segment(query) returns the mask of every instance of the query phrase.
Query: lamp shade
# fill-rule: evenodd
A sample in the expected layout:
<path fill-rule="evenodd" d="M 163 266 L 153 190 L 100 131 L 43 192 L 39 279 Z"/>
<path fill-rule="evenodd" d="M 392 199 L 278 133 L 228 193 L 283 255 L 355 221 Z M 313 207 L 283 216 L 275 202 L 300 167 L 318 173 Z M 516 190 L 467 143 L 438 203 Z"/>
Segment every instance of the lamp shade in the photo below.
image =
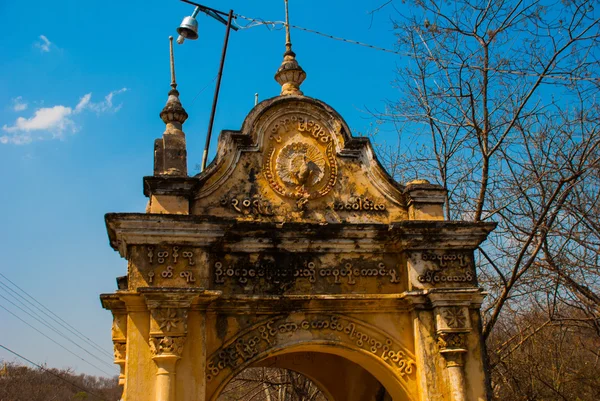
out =
<path fill-rule="evenodd" d="M 194 40 L 198 38 L 198 23 L 195 18 L 191 16 L 186 16 L 183 20 L 179 27 L 177 29 L 177 33 L 186 39 Z"/>

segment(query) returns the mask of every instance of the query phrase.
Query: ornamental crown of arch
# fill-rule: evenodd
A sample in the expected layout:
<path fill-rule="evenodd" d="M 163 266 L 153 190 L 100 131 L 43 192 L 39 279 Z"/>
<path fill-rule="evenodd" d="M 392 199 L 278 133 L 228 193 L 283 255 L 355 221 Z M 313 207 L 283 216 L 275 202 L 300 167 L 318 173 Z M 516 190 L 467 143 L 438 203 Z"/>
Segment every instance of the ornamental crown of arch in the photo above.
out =
<path fill-rule="evenodd" d="M 375 221 L 386 222 L 408 218 L 406 188 L 395 183 L 378 162 L 368 140 L 352 137 L 344 120 L 332 109 L 320 101 L 302 96 L 287 96 L 269 99 L 256 106 L 245 120 L 241 131 L 223 131 L 220 136 L 217 156 L 205 172 L 198 177 L 200 181 L 194 193 L 194 203 L 191 207 L 191 214 L 209 214 L 270 221 L 314 221 L 328 223 L 347 221 Z M 439 187 L 420 183 L 431 191 L 440 191 Z M 229 213 L 218 210 L 221 206 L 228 209 Z"/>

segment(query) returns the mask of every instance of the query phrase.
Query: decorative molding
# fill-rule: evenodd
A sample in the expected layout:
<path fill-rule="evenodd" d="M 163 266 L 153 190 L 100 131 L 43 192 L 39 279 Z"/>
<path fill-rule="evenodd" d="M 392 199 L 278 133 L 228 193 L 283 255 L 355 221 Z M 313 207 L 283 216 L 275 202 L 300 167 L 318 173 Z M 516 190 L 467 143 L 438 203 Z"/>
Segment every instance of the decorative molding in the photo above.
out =
<path fill-rule="evenodd" d="M 468 319 L 466 315 L 463 307 L 457 306 L 449 307 L 440 308 L 440 312 L 448 328 L 457 329 L 467 328 Z"/>
<path fill-rule="evenodd" d="M 165 333 L 176 332 L 187 332 L 187 317 L 188 313 L 187 309 L 181 308 L 156 308 L 151 311 L 152 317 L 152 332 L 161 332 Z"/>
<path fill-rule="evenodd" d="M 182 336 L 175 337 L 171 336 L 165 336 L 161 337 L 151 337 L 149 342 L 150 348 L 151 353 L 153 357 L 171 355 L 178 357 L 182 356 L 183 349 L 186 337 Z"/>
<path fill-rule="evenodd" d="M 126 342 L 119 342 L 115 341 L 113 344 L 114 350 L 114 355 L 115 363 L 117 363 L 126 360 Z"/>
<path fill-rule="evenodd" d="M 244 332 L 227 342 L 208 359 L 207 370 L 209 374 L 206 379 L 210 381 L 227 369 L 235 370 L 244 364 L 260 354 L 268 353 L 270 349 L 279 348 L 288 341 L 297 342 L 288 335 L 303 332 L 325 332 L 339 338 L 335 341 L 347 343 L 370 352 L 395 369 L 400 376 L 410 376 L 415 372 L 416 363 L 413 357 L 391 338 L 370 325 L 344 316 L 331 314 L 305 317 L 300 320 L 294 320 L 287 317 L 280 317 L 268 320 Z M 332 336 L 328 335 L 328 340 L 333 341 Z"/>
<path fill-rule="evenodd" d="M 113 321 L 111 329 L 111 337 L 114 341 L 118 341 L 125 340 L 127 335 L 127 314 L 123 313 L 117 313 L 113 312 Z"/>
<path fill-rule="evenodd" d="M 466 351 L 467 343 L 467 333 L 440 332 L 437 336 L 437 345 L 441 352 L 445 352 L 453 350 L 462 350 Z"/>

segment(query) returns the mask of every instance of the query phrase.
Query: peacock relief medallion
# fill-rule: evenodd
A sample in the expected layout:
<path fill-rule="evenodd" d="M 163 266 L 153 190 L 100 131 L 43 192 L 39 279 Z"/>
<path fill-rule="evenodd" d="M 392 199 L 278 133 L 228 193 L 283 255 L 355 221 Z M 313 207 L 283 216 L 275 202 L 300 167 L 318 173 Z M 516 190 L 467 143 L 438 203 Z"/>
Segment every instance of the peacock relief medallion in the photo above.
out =
<path fill-rule="evenodd" d="M 331 133 L 324 125 L 314 121 L 307 116 L 295 115 L 281 118 L 271 123 L 267 130 L 267 149 L 263 166 L 263 173 L 272 189 L 282 196 L 295 199 L 298 207 L 302 208 L 310 200 L 324 196 L 331 191 L 337 179 L 337 166 Z"/>

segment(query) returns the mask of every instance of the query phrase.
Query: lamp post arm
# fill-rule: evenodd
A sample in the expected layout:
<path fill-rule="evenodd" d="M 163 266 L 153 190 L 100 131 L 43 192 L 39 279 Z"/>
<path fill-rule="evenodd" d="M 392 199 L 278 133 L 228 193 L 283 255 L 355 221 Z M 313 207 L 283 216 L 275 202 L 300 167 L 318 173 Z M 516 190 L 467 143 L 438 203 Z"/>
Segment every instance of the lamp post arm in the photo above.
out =
<path fill-rule="evenodd" d="M 230 25 L 230 28 L 236 31 L 239 29 L 235 26 L 232 26 L 230 21 L 225 20 L 222 16 L 229 16 L 229 14 L 225 12 L 221 11 L 199 4 L 189 0 L 180 0 L 183 2 L 196 6 L 197 11 L 201 11 L 215 19 L 225 25 Z M 197 14 L 196 10 L 195 12 Z"/>

